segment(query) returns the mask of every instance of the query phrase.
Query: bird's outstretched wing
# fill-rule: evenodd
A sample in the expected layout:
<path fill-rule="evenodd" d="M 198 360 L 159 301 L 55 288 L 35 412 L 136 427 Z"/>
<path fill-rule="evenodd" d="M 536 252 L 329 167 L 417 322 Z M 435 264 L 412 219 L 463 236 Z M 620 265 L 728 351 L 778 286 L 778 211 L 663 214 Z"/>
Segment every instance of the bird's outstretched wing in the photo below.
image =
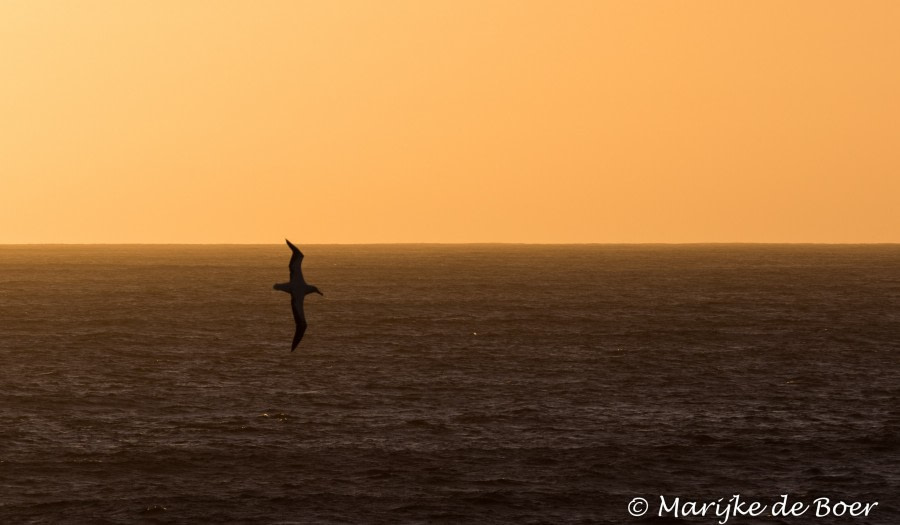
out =
<path fill-rule="evenodd" d="M 303 308 L 303 304 L 304 298 L 302 294 L 298 293 L 291 293 L 291 305 L 296 327 L 291 349 L 292 353 L 296 348 L 301 340 L 307 328 L 307 324 Z"/>
<path fill-rule="evenodd" d="M 293 283 L 297 281 L 304 282 L 301 267 L 302 261 L 304 256 L 300 250 L 288 240 L 285 239 L 292 252 L 291 258 L 289 262 L 290 280 Z"/>

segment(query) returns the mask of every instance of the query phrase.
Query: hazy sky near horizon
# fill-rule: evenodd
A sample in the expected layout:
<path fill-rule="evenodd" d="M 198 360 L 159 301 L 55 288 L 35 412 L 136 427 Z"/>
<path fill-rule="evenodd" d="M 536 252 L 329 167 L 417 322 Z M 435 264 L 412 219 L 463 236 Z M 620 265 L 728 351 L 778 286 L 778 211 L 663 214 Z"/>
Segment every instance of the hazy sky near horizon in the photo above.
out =
<path fill-rule="evenodd" d="M 218 2 L 196 1 L 14 1 L 0 3 L 0 243 L 101 242 L 275 243 L 287 236 L 297 243 L 423 242 L 900 242 L 900 1 L 691 2 L 452 0 Z"/>

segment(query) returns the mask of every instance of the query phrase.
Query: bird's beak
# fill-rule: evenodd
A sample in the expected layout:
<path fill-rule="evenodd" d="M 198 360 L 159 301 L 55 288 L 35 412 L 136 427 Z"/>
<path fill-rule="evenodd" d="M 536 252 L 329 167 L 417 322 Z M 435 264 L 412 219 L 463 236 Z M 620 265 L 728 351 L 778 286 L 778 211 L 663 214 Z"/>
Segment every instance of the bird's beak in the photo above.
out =
<path fill-rule="evenodd" d="M 325 297 L 324 296 L 324 293 L 323 293 L 320 291 L 316 292 L 321 296 Z"/>

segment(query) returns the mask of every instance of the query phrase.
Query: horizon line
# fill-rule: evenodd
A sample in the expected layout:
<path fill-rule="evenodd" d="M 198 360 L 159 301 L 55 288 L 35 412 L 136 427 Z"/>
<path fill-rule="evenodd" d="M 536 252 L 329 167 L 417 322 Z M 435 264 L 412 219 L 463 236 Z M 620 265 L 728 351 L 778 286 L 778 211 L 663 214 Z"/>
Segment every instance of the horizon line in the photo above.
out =
<path fill-rule="evenodd" d="M 900 241 L 872 242 L 815 242 L 811 241 L 789 242 L 741 241 L 704 241 L 682 242 L 522 242 L 500 241 L 484 241 L 480 242 L 360 242 L 300 243 L 306 246 L 352 246 L 441 245 L 445 246 L 462 245 L 523 245 L 546 246 L 574 246 L 629 245 L 637 246 L 642 245 L 659 245 L 674 246 L 697 245 L 825 245 L 829 246 L 900 245 Z M 262 243 L 195 242 L 99 242 L 95 243 L 75 242 L 32 242 L 30 243 L 0 243 L 0 246 L 274 246 L 284 244 L 280 242 Z"/>

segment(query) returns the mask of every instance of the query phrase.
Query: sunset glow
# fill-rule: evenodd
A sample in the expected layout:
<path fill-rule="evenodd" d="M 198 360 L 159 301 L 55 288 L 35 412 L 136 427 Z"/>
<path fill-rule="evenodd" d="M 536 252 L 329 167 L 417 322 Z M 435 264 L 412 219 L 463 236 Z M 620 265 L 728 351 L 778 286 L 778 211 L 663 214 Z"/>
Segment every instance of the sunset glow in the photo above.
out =
<path fill-rule="evenodd" d="M 17 1 L 0 4 L 0 243 L 280 243 L 285 236 L 299 243 L 446 242 L 900 242 L 900 3 L 892 1 L 701 2 L 497 1 L 226 2 L 87 2 Z"/>

